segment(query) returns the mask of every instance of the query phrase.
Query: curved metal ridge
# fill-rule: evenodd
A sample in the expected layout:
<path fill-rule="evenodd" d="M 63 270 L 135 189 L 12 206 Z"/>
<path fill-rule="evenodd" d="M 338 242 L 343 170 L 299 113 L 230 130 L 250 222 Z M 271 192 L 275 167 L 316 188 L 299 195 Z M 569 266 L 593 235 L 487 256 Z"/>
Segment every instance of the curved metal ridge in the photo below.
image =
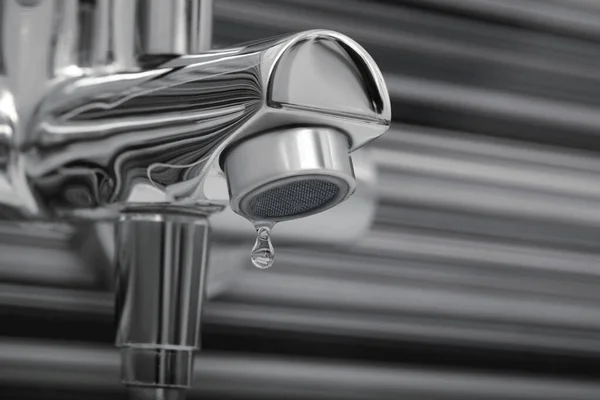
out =
<path fill-rule="evenodd" d="M 369 311 L 346 312 L 338 310 L 320 308 L 317 312 L 313 306 L 304 307 L 295 304 L 291 313 L 289 307 L 271 304 L 241 304 L 228 301 L 216 301 L 208 305 L 205 314 L 205 321 L 210 324 L 236 329 L 255 329 L 264 330 L 266 326 L 275 331 L 296 334 L 307 334 L 325 335 L 341 338 L 363 339 L 367 341 L 382 340 L 392 343 L 426 343 L 472 348 L 504 349 L 526 351 L 538 354 L 566 353 L 588 357 L 600 356 L 599 348 L 600 342 L 597 331 L 566 328 L 542 327 L 525 324 L 503 323 L 481 319 L 460 319 L 437 315 L 433 316 L 416 315 L 410 312 L 393 314 Z"/>
<path fill-rule="evenodd" d="M 555 84 L 564 79 L 574 79 L 571 88 L 565 86 L 565 91 L 574 94 L 586 88 L 577 84 L 578 79 L 585 78 L 596 83 L 600 74 L 591 66 L 598 49 L 594 44 L 575 38 L 553 35 L 525 28 L 521 30 L 497 24 L 485 24 L 477 20 L 410 7 L 405 4 L 387 4 L 375 1 L 366 9 L 357 1 L 331 1 L 326 3 L 311 1 L 276 1 L 252 0 L 239 4 L 231 0 L 224 0 L 215 4 L 216 18 L 227 22 L 228 32 L 226 37 L 235 37 L 236 30 L 251 24 L 255 29 L 258 25 L 267 32 L 308 29 L 320 25 L 332 27 L 360 40 L 376 57 L 385 71 L 404 70 L 415 66 L 415 61 L 422 61 L 416 69 L 410 69 L 416 73 L 437 71 L 437 78 L 446 76 L 431 58 L 444 59 L 442 65 L 460 66 L 456 61 L 462 62 L 462 68 L 478 68 L 474 65 L 494 65 L 496 74 L 504 70 L 518 70 L 522 73 L 551 74 L 557 82 L 542 81 L 547 85 Z M 505 86 L 516 82 L 507 74 L 503 74 L 504 79 L 492 79 L 476 80 L 482 84 L 501 84 Z M 533 78 L 527 87 L 543 90 L 542 83 Z M 395 56 L 400 53 L 404 55 L 401 62 L 396 61 Z M 456 80 L 466 78 L 456 73 L 451 77 Z M 217 24 L 217 41 L 220 38 Z"/>
<path fill-rule="evenodd" d="M 346 36 L 334 31 L 318 30 L 312 30 L 298 34 L 283 45 L 277 58 L 269 72 L 269 84 L 267 101 L 271 106 L 280 107 L 298 107 L 348 118 L 354 118 L 381 125 L 389 126 L 391 117 L 391 108 L 389 96 L 384 79 L 377 65 L 370 55 L 358 43 Z M 373 111 L 372 115 L 367 115 L 364 111 L 360 113 L 334 109 L 340 104 L 334 104 L 328 109 L 300 104 L 294 104 L 293 98 L 286 101 L 282 99 L 276 99 L 275 87 L 277 83 L 278 69 L 285 68 L 286 54 L 293 52 L 293 48 L 303 42 L 313 40 L 319 41 L 326 40 L 332 40 L 342 47 L 350 57 L 346 62 L 353 62 L 357 65 L 355 73 L 362 75 L 362 82 L 367 92 L 369 104 Z M 355 149 L 361 146 L 363 141 L 350 134 L 352 140 L 351 149 Z M 319 98 L 325 93 L 309 93 Z M 340 74 L 340 69 L 333 69 L 336 75 Z M 290 86 L 289 76 L 285 83 Z M 339 89 L 345 89 L 342 84 Z M 346 81 L 345 85 L 351 83 Z"/>
<path fill-rule="evenodd" d="M 295 125 L 332 127 L 343 132 L 350 138 L 352 151 L 382 134 L 390 125 L 391 111 L 389 96 L 381 73 L 372 59 L 357 43 L 339 33 L 323 30 L 315 30 L 192 56 L 178 57 L 152 70 L 103 75 L 94 73 L 56 83 L 39 105 L 31 121 L 16 122 L 9 118 L 4 126 L 10 134 L 0 141 L 1 150 L 8 154 L 8 162 L 0 165 L 0 183 L 7 183 L 7 189 L 0 191 L 0 203 L 22 218 L 47 218 L 57 214 L 68 217 L 103 218 L 114 217 L 119 211 L 144 209 L 153 205 L 178 207 L 182 210 L 221 204 L 223 199 L 208 199 L 203 190 L 203 183 L 208 174 L 219 175 L 219 158 L 225 149 L 243 138 L 272 129 Z M 4 101 L 11 105 L 10 91 Z"/>
<path fill-rule="evenodd" d="M 233 39 L 263 32 L 272 34 L 292 29 L 307 29 L 320 25 L 331 26 L 359 40 L 377 60 L 384 73 L 393 100 L 395 118 L 417 124 L 439 126 L 504 136 L 511 135 L 515 137 L 576 147 L 598 149 L 596 138 L 599 124 L 593 108 L 598 106 L 600 75 L 593 67 L 598 56 L 598 46 L 579 37 L 567 37 L 540 31 L 528 25 L 517 30 L 510 26 L 484 23 L 480 20 L 461 17 L 457 15 L 407 7 L 409 1 L 391 4 L 376 2 L 365 10 L 359 2 L 276 1 L 254 0 L 238 4 L 230 0 L 223 0 L 215 4 L 217 39 L 225 43 Z M 478 1 L 431 0 L 428 2 L 442 10 L 451 3 L 458 8 L 476 8 L 481 5 Z M 552 8 L 574 13 L 577 6 L 546 5 L 541 3 L 524 7 L 530 11 Z M 520 4 L 504 6 L 503 1 L 486 1 L 482 4 L 492 4 L 491 8 L 521 10 Z M 540 24 L 550 24 L 550 20 L 539 20 Z M 227 31 L 220 31 L 220 26 L 227 26 Z"/>
<path fill-rule="evenodd" d="M 518 165 L 558 168 L 575 172 L 589 172 L 600 173 L 600 160 L 594 152 L 578 149 L 570 149 L 557 146 L 550 146 L 536 143 L 532 144 L 506 138 L 494 138 L 477 135 L 472 133 L 404 124 L 396 121 L 388 134 L 382 137 L 374 143 L 375 147 L 389 150 L 410 151 L 415 150 L 421 153 L 449 154 L 477 160 L 483 162 L 489 159 L 514 162 Z M 384 165 L 389 161 L 378 159 Z"/>

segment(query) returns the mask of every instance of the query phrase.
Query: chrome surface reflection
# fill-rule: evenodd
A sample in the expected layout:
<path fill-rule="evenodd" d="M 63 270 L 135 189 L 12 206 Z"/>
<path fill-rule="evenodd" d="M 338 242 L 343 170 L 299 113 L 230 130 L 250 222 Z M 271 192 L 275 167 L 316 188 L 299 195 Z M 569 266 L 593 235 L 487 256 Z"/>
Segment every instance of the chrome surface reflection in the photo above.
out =
<path fill-rule="evenodd" d="M 266 133 L 235 146 L 225 157 L 225 169 L 229 191 L 231 208 L 239 214 L 255 221 L 284 221 L 308 216 L 321 212 L 337 205 L 352 195 L 356 187 L 355 175 L 348 151 L 348 141 L 340 131 L 319 127 L 311 128 L 292 128 Z"/>
<path fill-rule="evenodd" d="M 1 45 L 0 56 L 0 220 L 29 221 L 117 220 L 117 344 L 121 349 L 123 381 L 127 384 L 155 388 L 149 391 L 155 398 L 181 394 L 169 390 L 190 387 L 193 350 L 197 349 L 208 252 L 208 216 L 225 208 L 229 196 L 209 193 L 216 181 L 249 185 L 243 172 L 260 165 L 269 167 L 269 154 L 244 155 L 236 171 L 226 175 L 222 169 L 227 152 L 252 137 L 276 131 L 286 138 L 272 143 L 271 152 L 339 160 L 349 184 L 339 202 L 353 193 L 354 177 L 348 154 L 384 133 L 390 125 L 390 100 L 381 72 L 364 48 L 343 34 L 326 30 L 310 30 L 213 51 L 206 51 L 211 38 L 211 1 L 195 0 L 9 1 L 0 2 Z M 334 145 L 314 148 L 293 141 L 299 131 L 337 136 Z M 331 175 L 332 163 L 323 163 L 301 171 Z M 282 163 L 265 177 L 289 176 L 293 168 Z M 232 198 L 232 209 L 249 218 Z M 249 188 L 229 185 L 241 194 Z M 276 147 L 280 142 L 289 146 L 287 150 Z"/>
<path fill-rule="evenodd" d="M 145 215 L 124 215 L 116 225 L 117 261 L 117 288 L 116 315 L 118 323 L 116 345 L 121 348 L 122 370 L 123 383 L 142 386 L 184 388 L 190 385 L 193 351 L 198 349 L 201 311 L 204 294 L 206 268 L 208 253 L 208 221 L 198 219 L 192 222 L 187 218 L 160 217 Z"/>
<path fill-rule="evenodd" d="M 165 57 L 144 57 L 145 64 L 124 62 L 112 65 L 113 73 L 107 73 L 107 68 L 88 68 L 70 59 L 62 64 L 47 65 L 55 72 L 38 83 L 45 89 L 33 97 L 18 90 L 21 82 L 39 78 L 39 70 L 6 69 L 0 102 L 2 121 L 0 176 L 3 218 L 42 218 L 65 217 L 110 218 L 125 210 L 156 212 L 156 205 L 193 213 L 196 207 L 221 204 L 223 199 L 209 199 L 203 191 L 203 179 L 214 169 L 219 174 L 218 158 L 227 147 L 244 138 L 272 129 L 295 125 L 332 127 L 349 135 L 350 152 L 382 134 L 390 123 L 389 97 L 380 72 L 371 58 L 358 44 L 341 34 L 323 30 L 314 30 L 197 55 L 174 56 L 152 68 L 143 68 Z M 28 14 L 16 9 L 20 3 L 6 2 L 4 18 L 16 17 L 29 26 L 44 15 L 36 8 Z M 80 45 L 74 37 L 72 45 Z"/>

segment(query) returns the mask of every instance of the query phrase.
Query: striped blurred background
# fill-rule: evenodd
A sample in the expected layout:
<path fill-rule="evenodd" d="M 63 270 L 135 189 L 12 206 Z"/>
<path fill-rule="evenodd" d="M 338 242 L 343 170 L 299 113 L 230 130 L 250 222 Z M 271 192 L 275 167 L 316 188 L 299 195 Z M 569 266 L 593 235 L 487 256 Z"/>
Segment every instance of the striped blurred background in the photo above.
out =
<path fill-rule="evenodd" d="M 204 312 L 203 351 L 198 357 L 192 399 L 598 399 L 600 390 L 600 1 L 586 0 L 215 0 L 214 44 L 219 47 L 284 33 L 315 28 L 335 29 L 355 39 L 368 50 L 384 72 L 392 98 L 394 122 L 391 131 L 368 149 L 378 168 L 378 206 L 370 233 L 351 248 L 279 246 L 277 266 L 266 273 L 253 269 L 247 259 L 248 243 L 217 242 L 212 252 L 227 250 L 235 270 L 211 297 Z M 46 229 L 0 226 L 0 399 L 84 399 L 126 398 L 118 383 L 118 354 L 113 348 L 112 273 L 101 235 L 90 226 L 53 226 Z M 219 286 L 218 273 L 209 284 Z"/>

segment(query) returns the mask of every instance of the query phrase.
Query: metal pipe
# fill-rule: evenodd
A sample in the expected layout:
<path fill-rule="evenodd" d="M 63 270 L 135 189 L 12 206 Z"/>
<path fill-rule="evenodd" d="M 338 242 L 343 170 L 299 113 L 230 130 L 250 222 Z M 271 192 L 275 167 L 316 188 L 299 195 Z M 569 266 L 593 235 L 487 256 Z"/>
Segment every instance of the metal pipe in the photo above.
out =
<path fill-rule="evenodd" d="M 203 301 L 208 250 L 208 221 L 199 218 L 192 222 L 188 220 L 154 215 L 133 214 L 123 216 L 117 225 L 117 298 L 116 305 L 117 327 L 117 346 L 121 348 L 122 368 L 122 381 L 126 384 L 164 388 L 189 388 L 192 368 L 192 352 L 200 347 L 199 336 L 201 309 Z"/>
<path fill-rule="evenodd" d="M 137 61 L 135 57 L 135 32 L 136 2 L 125 0 L 110 0 L 96 2 L 95 4 L 81 3 L 82 12 L 80 18 L 81 29 L 85 31 L 89 29 L 93 32 L 79 36 L 80 50 L 90 54 L 89 66 L 97 69 L 102 66 L 106 67 L 107 72 L 112 72 L 137 69 Z M 82 22 L 84 18 L 90 21 L 89 25 Z M 92 43 L 85 43 L 88 39 Z"/>
<path fill-rule="evenodd" d="M 140 41 L 139 55 L 143 56 L 152 55 L 176 55 L 193 54 L 209 50 L 212 38 L 212 0 L 173 0 L 169 1 L 159 0 L 139 0 L 137 14 L 138 21 L 136 25 L 138 37 Z"/>
<path fill-rule="evenodd" d="M 83 1 L 12 1 L 2 2 L 1 9 L 3 78 L 0 82 L 0 218 L 26 221 L 118 220 L 117 235 L 117 344 L 121 349 L 124 383 L 151 388 L 154 395 L 166 397 L 170 389 L 189 387 L 193 351 L 199 347 L 198 334 L 207 257 L 208 215 L 223 209 L 226 198 L 209 198 L 203 187 L 209 174 L 233 181 L 232 173 L 221 174 L 223 165 L 236 161 L 230 149 L 269 131 L 283 130 L 288 154 L 300 152 L 303 158 L 333 156 L 332 146 L 324 146 L 321 151 L 294 141 L 289 126 L 326 127 L 335 132 L 336 159 L 344 159 L 348 176 L 352 175 L 349 154 L 387 131 L 391 120 L 391 104 L 381 72 L 371 57 L 358 43 L 335 31 L 313 30 L 203 54 L 188 54 L 209 47 L 211 2 L 196 0 Z M 324 185 L 332 171 L 299 166 L 292 171 L 282 163 L 276 174 L 266 173 L 264 177 L 274 178 L 295 172 L 287 187 L 296 189 L 287 209 L 253 215 L 273 221 L 306 215 L 333 205 L 351 194 L 353 187 Z M 277 205 L 283 199 L 282 180 L 252 182 Z M 238 175 L 262 162 L 262 158 L 244 157 Z M 316 199 L 308 210 L 293 206 Z M 251 215 L 241 209 L 235 210 L 248 219 Z M 320 172 L 319 179 L 303 179 Z"/>

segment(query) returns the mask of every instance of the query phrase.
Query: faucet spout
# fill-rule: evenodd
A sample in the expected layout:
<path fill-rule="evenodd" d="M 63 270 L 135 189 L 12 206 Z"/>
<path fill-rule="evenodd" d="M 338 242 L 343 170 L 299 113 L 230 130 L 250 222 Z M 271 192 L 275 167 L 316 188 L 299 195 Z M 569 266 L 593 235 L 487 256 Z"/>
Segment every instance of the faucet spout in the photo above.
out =
<path fill-rule="evenodd" d="M 59 84 L 40 104 L 30 126 L 27 143 L 19 149 L 29 188 L 39 202 L 35 210 L 21 210 L 37 217 L 70 216 L 89 218 L 114 218 L 121 212 L 157 207 L 171 207 L 192 212 L 198 206 L 215 206 L 203 191 L 203 180 L 212 171 L 220 172 L 221 155 L 236 143 L 270 130 L 291 126 L 326 126 L 339 131 L 348 138 L 348 153 L 386 132 L 390 122 L 389 98 L 381 74 L 368 54 L 351 39 L 332 31 L 309 31 L 297 34 L 203 54 L 177 57 L 154 69 L 136 72 L 78 77 Z"/>
<path fill-rule="evenodd" d="M 189 54 L 206 46 L 207 35 L 198 35 L 207 25 L 206 3 L 199 0 L 75 1 L 7 0 L 0 3 L 2 30 L 0 66 L 0 219 L 21 221 L 85 219 L 117 221 L 117 346 L 121 349 L 123 382 L 143 388 L 136 395 L 164 399 L 181 397 L 180 390 L 189 386 L 194 350 L 199 348 L 200 320 L 208 246 L 208 215 L 222 210 L 229 202 L 231 209 L 259 226 L 311 215 L 336 205 L 351 196 L 356 185 L 351 153 L 386 132 L 391 122 L 390 100 L 381 72 L 369 54 L 355 41 L 335 31 L 311 30 L 218 50 Z M 216 181 L 224 191 L 211 191 Z"/>

